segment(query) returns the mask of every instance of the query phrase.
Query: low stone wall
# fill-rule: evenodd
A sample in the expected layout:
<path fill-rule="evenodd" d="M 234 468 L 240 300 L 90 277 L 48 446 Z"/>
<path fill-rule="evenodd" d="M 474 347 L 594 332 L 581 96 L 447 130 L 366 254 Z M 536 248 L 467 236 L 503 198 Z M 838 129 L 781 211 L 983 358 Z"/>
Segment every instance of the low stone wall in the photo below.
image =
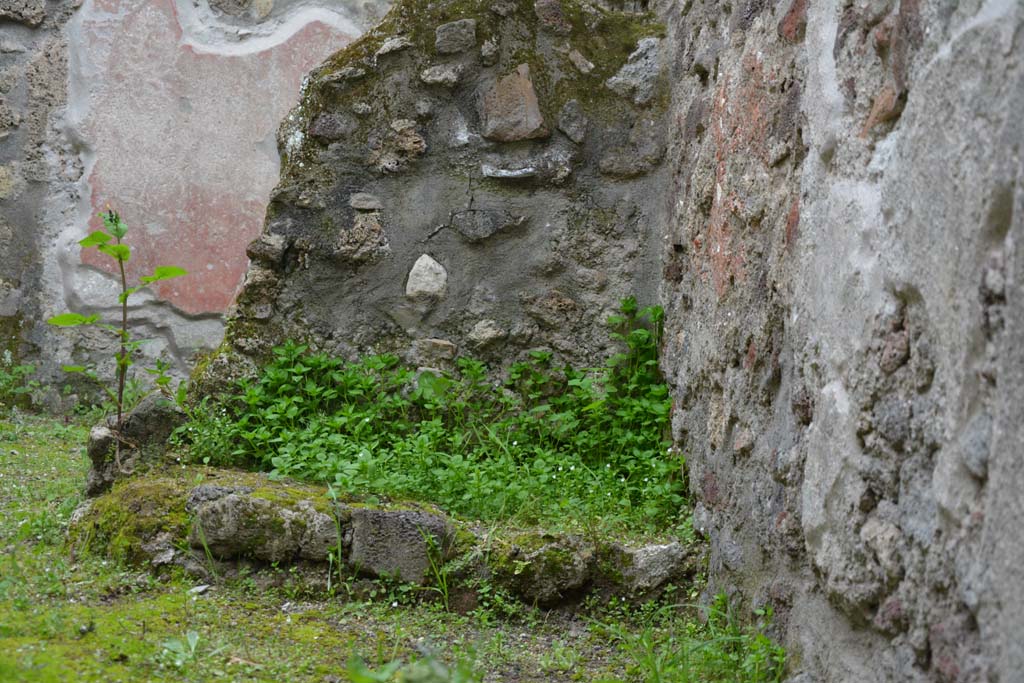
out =
<path fill-rule="evenodd" d="M 303 564 L 316 567 L 316 579 L 327 585 L 329 572 L 429 585 L 460 602 L 475 602 L 474 593 L 482 581 L 504 589 L 527 604 L 548 608 L 575 604 L 588 594 L 639 602 L 657 597 L 665 587 L 692 581 L 702 560 L 697 552 L 677 542 L 633 546 L 583 538 L 577 535 L 483 527 L 453 520 L 434 506 L 415 503 L 365 503 L 348 497 L 334 501 L 323 486 L 271 480 L 265 475 L 207 468 L 157 467 L 115 484 L 112 490 L 88 501 L 74 513 L 68 540 L 72 552 L 99 552 L 155 571 L 177 565 L 207 580 L 241 562 L 263 567 Z"/>

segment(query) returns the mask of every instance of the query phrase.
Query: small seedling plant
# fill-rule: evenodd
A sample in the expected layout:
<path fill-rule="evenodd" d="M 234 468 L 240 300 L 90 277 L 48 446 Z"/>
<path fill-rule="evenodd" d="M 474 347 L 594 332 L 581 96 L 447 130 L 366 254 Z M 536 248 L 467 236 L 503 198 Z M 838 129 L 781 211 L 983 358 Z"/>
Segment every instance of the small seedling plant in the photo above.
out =
<path fill-rule="evenodd" d="M 73 327 L 96 325 L 114 335 L 120 344 L 115 356 L 116 366 L 115 391 L 100 382 L 95 372 L 87 366 L 68 365 L 62 366 L 66 372 L 82 374 L 97 382 L 116 406 L 115 441 L 115 463 L 121 468 L 120 454 L 122 442 L 122 430 L 125 408 L 125 391 L 129 368 L 133 363 L 132 357 L 144 340 L 132 338 L 128 328 L 129 298 L 151 284 L 187 275 L 187 270 L 177 266 L 157 266 L 151 275 L 139 277 L 139 285 L 129 288 L 125 265 L 131 258 L 131 248 L 124 241 L 128 228 L 116 210 L 109 208 L 99 214 L 105 229 L 95 231 L 78 242 L 83 249 L 94 248 L 113 259 L 117 264 L 121 289 L 118 299 L 120 307 L 120 324 L 111 324 L 102 322 L 99 314 L 84 315 L 72 312 L 64 313 L 50 318 L 47 323 L 60 327 Z M 157 368 L 147 371 L 157 376 L 155 382 L 160 390 L 168 392 L 171 379 L 167 373 L 168 365 L 158 361 Z"/>

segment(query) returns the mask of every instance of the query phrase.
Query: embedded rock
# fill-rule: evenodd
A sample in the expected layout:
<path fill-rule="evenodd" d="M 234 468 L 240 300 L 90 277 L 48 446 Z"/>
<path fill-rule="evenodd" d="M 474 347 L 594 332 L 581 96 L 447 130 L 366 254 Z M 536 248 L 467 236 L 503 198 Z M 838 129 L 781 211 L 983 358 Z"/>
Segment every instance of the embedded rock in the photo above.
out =
<path fill-rule="evenodd" d="M 516 216 L 504 210 L 473 209 L 456 212 L 452 217 L 450 226 L 469 242 L 480 242 L 502 231 L 520 226 L 526 221 L 524 216 Z"/>
<path fill-rule="evenodd" d="M 438 53 L 447 55 L 461 53 L 476 46 L 476 33 L 477 25 L 475 19 L 464 19 L 437 26 L 436 33 L 435 48 Z"/>
<path fill-rule="evenodd" d="M 626 144 L 612 148 L 601 158 L 599 167 L 602 174 L 618 178 L 631 178 L 646 174 L 660 164 L 666 152 L 666 144 L 664 132 L 661 128 L 661 123 L 652 119 L 641 117 L 636 121 L 631 130 Z"/>
<path fill-rule="evenodd" d="M 171 399 L 159 392 L 152 392 L 125 416 L 121 435 L 131 448 L 138 449 L 149 457 L 162 455 L 167 449 L 171 433 L 185 422 L 186 416 L 180 407 Z"/>
<path fill-rule="evenodd" d="M 585 138 L 589 121 L 578 101 L 572 100 L 566 103 L 559 114 L 558 127 L 562 132 L 574 142 L 578 144 L 582 143 Z"/>
<path fill-rule="evenodd" d="M 587 75 L 591 74 L 595 69 L 595 65 L 576 49 L 571 49 L 568 54 L 568 57 L 570 61 L 580 73 Z"/>
<path fill-rule="evenodd" d="M 547 137 L 549 133 L 544 121 L 530 75 L 529 66 L 521 63 L 513 73 L 499 79 L 491 89 L 484 95 L 482 103 L 483 135 L 489 139 L 507 142 Z"/>
<path fill-rule="evenodd" d="M 424 366 L 437 367 L 446 365 L 455 360 L 458 350 L 455 344 L 445 339 L 429 338 L 416 340 L 411 351 L 411 361 L 418 366 Z"/>
<path fill-rule="evenodd" d="M 502 340 L 508 336 L 508 332 L 500 327 L 494 320 L 481 320 L 473 327 L 468 336 L 469 341 L 477 348 L 482 348 Z"/>
<path fill-rule="evenodd" d="M 248 493 L 232 492 L 198 504 L 194 508 L 189 543 L 195 549 L 209 550 L 218 559 L 249 558 L 270 562 L 280 562 L 301 559 L 321 561 L 344 539 L 339 539 L 336 521 L 332 515 L 317 509 L 312 501 L 299 499 L 291 505 Z"/>
<path fill-rule="evenodd" d="M 335 141 L 344 139 L 353 134 L 358 128 L 358 122 L 352 117 L 347 115 L 329 113 L 318 116 L 312 123 L 309 130 L 310 135 L 327 140 Z"/>
<path fill-rule="evenodd" d="M 360 263 L 376 260 L 390 253 L 390 243 L 381 223 L 379 212 L 361 212 L 356 214 L 351 228 L 341 231 L 334 253 L 341 260 L 353 263 Z"/>
<path fill-rule="evenodd" d="M 368 159 L 370 166 L 380 173 L 387 174 L 399 173 L 407 169 L 414 160 L 425 153 L 427 147 L 426 142 L 417 130 L 417 125 L 415 121 L 407 119 L 399 119 L 392 122 L 388 130 L 384 132 L 383 140 L 371 143 L 371 152 Z"/>
<path fill-rule="evenodd" d="M 90 496 L 95 496 L 107 490 L 117 480 L 160 462 L 167 450 L 171 433 L 185 422 L 186 416 L 172 400 L 155 391 L 145 398 L 130 412 L 125 415 L 120 433 L 115 430 L 116 417 L 109 417 L 102 423 L 92 428 L 87 446 L 87 454 L 92 464 L 87 476 L 86 493 Z"/>
<path fill-rule="evenodd" d="M 387 55 L 406 50 L 408 48 L 413 47 L 413 42 L 404 36 L 394 36 L 386 40 L 383 44 L 375 53 L 375 57 L 378 59 Z"/>
<path fill-rule="evenodd" d="M 406 284 L 405 294 L 409 299 L 436 298 L 444 296 L 447 288 L 447 271 L 443 266 L 427 254 L 423 254 L 417 259 L 409 273 Z"/>
<path fill-rule="evenodd" d="M 118 482 L 111 490 L 88 500 L 74 511 L 68 526 L 68 546 L 73 556 L 79 553 L 99 553 L 118 561 L 154 567 L 176 563 L 188 532 L 188 519 L 184 509 L 186 488 L 179 479 L 158 472 Z"/>
<path fill-rule="evenodd" d="M 424 84 L 431 85 L 437 85 L 449 88 L 455 87 L 461 79 L 464 69 L 460 64 L 453 65 L 445 64 L 430 67 L 422 71 L 420 75 L 420 79 Z"/>
<path fill-rule="evenodd" d="M 660 61 L 659 56 L 661 41 L 656 38 L 646 38 L 641 40 L 635 52 L 631 54 L 628 61 L 615 76 L 609 79 L 605 85 L 618 94 L 631 100 L 638 105 L 646 105 L 653 99 L 657 91 L 657 83 L 660 72 Z"/>
<path fill-rule="evenodd" d="M 493 39 L 487 39 L 481 47 L 480 55 L 481 57 L 481 61 L 487 66 L 493 66 L 499 60 L 499 50 L 498 43 Z"/>
<path fill-rule="evenodd" d="M 369 193 L 354 193 L 349 200 L 349 205 L 353 208 L 359 211 L 378 211 L 383 208 L 383 204 L 379 198 Z"/>
<path fill-rule="evenodd" d="M 93 427 L 90 431 L 86 451 L 91 464 L 87 477 L 86 488 L 86 495 L 95 496 L 109 489 L 118 476 L 118 472 L 113 453 L 115 448 L 116 438 L 113 432 L 107 424 L 101 424 Z"/>
<path fill-rule="evenodd" d="M 539 20 L 542 28 L 558 36 L 568 36 L 572 31 L 572 25 L 567 18 L 561 0 L 535 0 L 534 5 L 534 10 Z"/>
<path fill-rule="evenodd" d="M 500 551 L 500 556 L 492 567 L 499 581 L 526 603 L 542 606 L 551 606 L 575 597 L 584 591 L 592 576 L 592 570 L 596 556 L 595 548 L 572 536 L 543 535 L 539 537 L 528 536 L 522 539 L 514 539 L 510 545 Z"/>
<path fill-rule="evenodd" d="M 24 23 L 30 26 L 36 26 L 42 23 L 46 14 L 45 0 L 5 0 L 0 7 L 0 19 L 7 19 Z"/>
<path fill-rule="evenodd" d="M 688 551 L 681 543 L 674 542 L 668 544 L 643 546 L 638 548 L 623 550 L 625 560 L 622 564 L 623 581 L 627 590 L 635 594 L 646 594 L 684 577 L 690 568 L 687 563 Z"/>
<path fill-rule="evenodd" d="M 440 566 L 445 561 L 453 543 L 453 532 L 445 518 L 439 514 L 418 510 L 381 510 L 369 508 L 355 507 L 349 511 L 352 536 L 349 563 L 360 571 L 373 576 L 399 578 L 407 582 L 422 583 L 430 577 L 431 563 Z"/>

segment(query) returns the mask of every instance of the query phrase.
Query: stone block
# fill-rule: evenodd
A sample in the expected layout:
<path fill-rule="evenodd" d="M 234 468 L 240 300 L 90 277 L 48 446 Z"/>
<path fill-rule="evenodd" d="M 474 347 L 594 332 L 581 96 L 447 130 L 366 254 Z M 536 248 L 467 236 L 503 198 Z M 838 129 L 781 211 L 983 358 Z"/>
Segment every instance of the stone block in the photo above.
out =
<path fill-rule="evenodd" d="M 547 137 L 549 133 L 544 121 L 530 75 L 529 66 L 521 63 L 514 72 L 500 79 L 483 97 L 482 104 L 483 136 L 497 141 L 508 142 Z"/>

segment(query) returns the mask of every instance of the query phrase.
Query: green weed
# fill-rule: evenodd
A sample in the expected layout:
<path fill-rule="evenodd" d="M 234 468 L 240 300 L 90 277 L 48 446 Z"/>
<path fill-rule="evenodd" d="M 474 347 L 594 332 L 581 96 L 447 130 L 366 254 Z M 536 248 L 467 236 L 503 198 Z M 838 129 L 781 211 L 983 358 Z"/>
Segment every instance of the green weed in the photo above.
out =
<path fill-rule="evenodd" d="M 23 406 L 31 403 L 31 395 L 42 387 L 40 383 L 32 378 L 35 373 L 35 367 L 30 364 L 16 364 L 10 350 L 4 350 L 0 357 L 0 406 L 4 407 Z"/>
<path fill-rule="evenodd" d="M 133 364 L 133 357 L 142 344 L 142 340 L 132 338 L 128 328 L 128 303 L 131 296 L 152 284 L 187 275 L 187 271 L 177 266 L 157 266 L 151 275 L 141 277 L 138 285 L 129 288 L 125 266 L 131 256 L 131 249 L 123 240 L 129 229 L 118 213 L 108 207 L 107 211 L 99 214 L 106 230 L 97 230 L 78 242 L 82 248 L 96 248 L 98 252 L 113 259 L 117 265 L 120 278 L 120 290 L 118 298 L 121 315 L 117 324 L 101 323 L 99 314 L 84 315 L 72 312 L 63 313 L 47 319 L 48 324 L 63 328 L 95 325 L 114 336 L 118 343 L 118 350 L 114 356 L 116 364 L 115 388 L 111 389 L 99 381 L 96 372 L 88 366 L 68 365 L 62 367 L 66 372 L 80 374 L 98 384 L 104 391 L 116 410 L 115 437 L 116 435 L 115 458 L 120 469 L 121 426 L 128 407 L 125 400 L 129 369 Z M 161 361 L 155 368 L 147 371 L 154 375 L 157 388 L 169 394 L 169 386 L 171 379 L 168 375 L 169 365 Z"/>
<path fill-rule="evenodd" d="M 725 596 L 720 594 L 706 610 L 704 623 L 687 615 L 686 606 L 665 606 L 648 615 L 640 631 L 629 628 L 618 622 L 603 625 L 633 662 L 627 671 L 644 683 L 780 683 L 785 672 L 785 650 L 774 643 L 763 633 L 771 619 L 771 609 L 759 610 L 754 614 L 759 620 L 751 626 L 743 626 L 730 609 Z"/>
<path fill-rule="evenodd" d="M 616 530 L 662 530 L 682 524 L 682 457 L 671 448 L 667 435 L 671 401 L 656 364 L 662 313 L 658 307 L 640 309 L 631 298 L 609 322 L 623 349 L 602 368 L 584 370 L 555 365 L 551 352 L 533 351 L 526 361 L 513 364 L 503 382 L 493 382 L 482 361 L 462 357 L 451 375 L 413 371 L 393 356 L 373 356 L 351 364 L 293 343 L 275 349 L 273 359 L 256 379 L 240 383 L 233 394 L 205 400 L 178 434 L 196 460 L 215 465 L 242 465 L 294 477 L 328 482 L 348 494 L 385 494 L 433 501 L 460 515 L 488 520 L 515 518 L 527 525 L 570 518 Z"/>

